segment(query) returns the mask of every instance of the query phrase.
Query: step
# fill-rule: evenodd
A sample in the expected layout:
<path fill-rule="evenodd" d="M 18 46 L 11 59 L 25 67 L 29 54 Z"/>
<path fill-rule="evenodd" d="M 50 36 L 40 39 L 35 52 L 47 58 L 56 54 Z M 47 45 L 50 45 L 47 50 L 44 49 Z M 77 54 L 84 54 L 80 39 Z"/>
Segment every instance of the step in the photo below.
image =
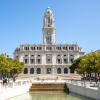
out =
<path fill-rule="evenodd" d="M 30 91 L 64 91 L 64 88 L 65 84 L 63 83 L 57 84 L 59 83 L 53 84 L 55 83 L 46 83 L 38 84 L 40 83 L 36 83 L 32 84 L 32 86 L 30 87 Z"/>

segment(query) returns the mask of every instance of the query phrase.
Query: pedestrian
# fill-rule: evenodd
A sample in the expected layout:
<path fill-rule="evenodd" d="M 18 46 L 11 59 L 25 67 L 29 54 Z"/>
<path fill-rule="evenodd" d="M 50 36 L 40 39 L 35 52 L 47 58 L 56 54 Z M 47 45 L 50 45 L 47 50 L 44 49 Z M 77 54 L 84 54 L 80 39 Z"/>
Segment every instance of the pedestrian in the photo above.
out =
<path fill-rule="evenodd" d="M 3 79 L 3 86 L 6 86 L 7 84 L 7 79 L 5 79 L 7 78 Z"/>
<path fill-rule="evenodd" d="M 13 77 L 13 82 L 15 82 L 15 77 Z"/>

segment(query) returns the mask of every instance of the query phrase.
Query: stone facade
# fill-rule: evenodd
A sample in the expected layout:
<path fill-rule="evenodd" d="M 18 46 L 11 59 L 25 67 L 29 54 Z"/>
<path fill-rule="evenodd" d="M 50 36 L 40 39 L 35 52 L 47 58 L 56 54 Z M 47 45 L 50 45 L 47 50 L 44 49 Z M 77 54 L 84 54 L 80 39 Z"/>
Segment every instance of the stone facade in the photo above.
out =
<path fill-rule="evenodd" d="M 66 74 L 70 73 L 70 69 L 69 67 L 75 59 L 85 54 L 82 52 L 80 47 L 76 44 L 56 44 L 56 40 L 55 38 L 56 36 L 54 22 L 54 16 L 52 10 L 49 8 L 47 8 L 44 14 L 43 25 L 42 32 L 43 30 L 43 44 L 26 44 L 20 45 L 20 47 L 15 49 L 14 54 L 14 58 L 18 58 L 20 61 L 25 63 L 24 74 L 56 74 Z"/>

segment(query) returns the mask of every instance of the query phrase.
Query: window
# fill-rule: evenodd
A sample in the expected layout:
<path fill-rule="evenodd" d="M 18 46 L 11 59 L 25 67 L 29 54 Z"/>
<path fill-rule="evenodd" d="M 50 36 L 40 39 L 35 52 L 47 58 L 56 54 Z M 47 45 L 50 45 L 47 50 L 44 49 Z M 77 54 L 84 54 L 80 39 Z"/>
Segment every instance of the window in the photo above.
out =
<path fill-rule="evenodd" d="M 46 50 L 52 50 L 52 47 L 46 47 Z"/>
<path fill-rule="evenodd" d="M 28 55 L 25 55 L 25 57 L 28 57 Z"/>
<path fill-rule="evenodd" d="M 56 55 L 59 57 L 60 57 L 60 55 Z"/>
<path fill-rule="evenodd" d="M 66 68 L 64 68 L 64 74 L 67 74 L 68 73 L 68 69 Z"/>
<path fill-rule="evenodd" d="M 29 50 L 29 47 L 24 47 L 24 50 Z"/>
<path fill-rule="evenodd" d="M 63 50 L 67 50 L 67 47 L 63 47 Z"/>
<path fill-rule="evenodd" d="M 46 59 L 48 60 L 49 63 L 50 61 L 50 59 Z"/>
<path fill-rule="evenodd" d="M 37 68 L 37 74 L 41 74 L 41 69 L 39 68 Z"/>
<path fill-rule="evenodd" d="M 41 47 L 37 47 L 37 50 L 41 50 L 43 48 Z"/>
<path fill-rule="evenodd" d="M 51 74 L 51 68 L 47 68 L 47 74 Z"/>
<path fill-rule="evenodd" d="M 74 59 L 72 59 L 74 58 L 70 59 L 70 62 L 73 63 Z"/>
<path fill-rule="evenodd" d="M 34 74 L 34 68 L 31 68 L 30 70 L 30 74 Z"/>
<path fill-rule="evenodd" d="M 31 50 L 35 50 L 35 47 L 31 47 Z"/>
<path fill-rule="evenodd" d="M 67 59 L 64 59 L 64 63 L 68 63 Z"/>
<path fill-rule="evenodd" d="M 37 56 L 40 57 L 40 55 Z"/>
<path fill-rule="evenodd" d="M 50 17 L 48 17 L 48 25 L 50 25 Z"/>
<path fill-rule="evenodd" d="M 74 50 L 74 47 L 69 47 L 69 50 Z"/>
<path fill-rule="evenodd" d="M 53 61 L 49 58 L 47 58 L 47 64 L 51 64 L 52 62 Z"/>
<path fill-rule="evenodd" d="M 26 68 L 24 68 L 24 74 L 28 74 L 28 69 Z"/>
<path fill-rule="evenodd" d="M 30 59 L 31 64 L 34 64 L 35 63 L 35 59 Z"/>
<path fill-rule="evenodd" d="M 75 55 L 70 55 L 72 57 Z"/>
<path fill-rule="evenodd" d="M 60 63 L 60 59 L 58 59 L 58 63 Z"/>
<path fill-rule="evenodd" d="M 47 37 L 46 36 L 46 40 L 47 44 L 51 44 L 51 36 Z"/>
<path fill-rule="evenodd" d="M 61 61 L 61 59 L 57 59 L 57 63 L 59 64 L 63 63 Z"/>
<path fill-rule="evenodd" d="M 24 59 L 24 63 L 27 64 L 28 64 L 28 59 Z"/>
<path fill-rule="evenodd" d="M 37 59 L 37 64 L 40 64 L 41 62 L 41 60 L 39 59 Z"/>
<path fill-rule="evenodd" d="M 61 68 L 58 68 L 57 70 L 57 74 L 61 74 Z"/>
<path fill-rule="evenodd" d="M 61 47 L 56 47 L 57 50 L 61 50 Z"/>
<path fill-rule="evenodd" d="M 51 54 L 47 54 L 46 57 L 46 62 L 47 64 L 51 64 L 52 62 L 52 55 Z"/>
<path fill-rule="evenodd" d="M 31 55 L 31 57 L 34 57 L 34 55 Z"/>

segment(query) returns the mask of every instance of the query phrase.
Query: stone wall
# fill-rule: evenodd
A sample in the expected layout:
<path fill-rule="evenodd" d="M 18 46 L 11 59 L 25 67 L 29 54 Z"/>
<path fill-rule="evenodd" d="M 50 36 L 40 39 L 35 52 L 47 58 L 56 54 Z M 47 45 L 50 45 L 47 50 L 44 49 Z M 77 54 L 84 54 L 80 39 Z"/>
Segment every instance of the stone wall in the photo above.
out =
<path fill-rule="evenodd" d="M 96 100 L 100 100 L 100 82 L 98 85 L 98 89 L 97 90 L 95 89 L 88 88 L 80 86 L 67 83 L 67 87 L 69 88 L 69 91 L 83 96 L 91 98 Z"/>

